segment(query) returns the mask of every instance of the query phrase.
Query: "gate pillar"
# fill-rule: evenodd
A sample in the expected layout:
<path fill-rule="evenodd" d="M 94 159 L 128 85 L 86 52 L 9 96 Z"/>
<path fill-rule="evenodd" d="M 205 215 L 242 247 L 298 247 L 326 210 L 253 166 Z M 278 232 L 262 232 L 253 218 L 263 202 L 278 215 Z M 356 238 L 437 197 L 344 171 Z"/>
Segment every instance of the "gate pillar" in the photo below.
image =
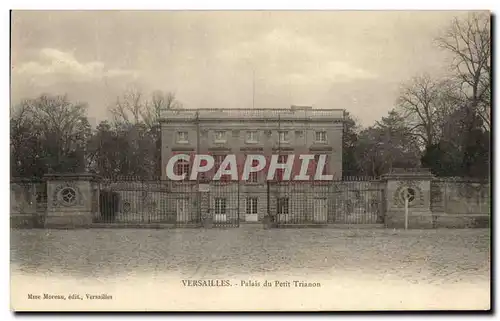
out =
<path fill-rule="evenodd" d="M 405 224 L 405 195 L 409 196 L 408 204 L 409 208 L 408 223 L 409 228 L 433 228 L 433 218 L 430 206 L 430 187 L 433 176 L 429 169 L 394 169 L 391 173 L 384 175 L 383 178 L 386 182 L 386 210 L 385 225 L 389 228 L 404 228 Z"/>
<path fill-rule="evenodd" d="M 85 173 L 83 174 L 47 174 L 45 177 L 47 184 L 47 214 L 45 220 L 45 227 L 50 228 L 54 227 L 63 228 L 68 228 L 87 227 L 91 225 L 95 217 L 97 217 L 99 212 L 99 183 L 96 175 Z"/>
<path fill-rule="evenodd" d="M 207 228 L 211 228 L 213 224 L 213 214 L 210 210 L 210 184 L 206 183 L 202 183 L 204 184 L 199 184 L 197 191 L 197 196 L 199 200 L 199 203 L 197 207 L 198 215 L 197 219 L 203 226 Z"/>

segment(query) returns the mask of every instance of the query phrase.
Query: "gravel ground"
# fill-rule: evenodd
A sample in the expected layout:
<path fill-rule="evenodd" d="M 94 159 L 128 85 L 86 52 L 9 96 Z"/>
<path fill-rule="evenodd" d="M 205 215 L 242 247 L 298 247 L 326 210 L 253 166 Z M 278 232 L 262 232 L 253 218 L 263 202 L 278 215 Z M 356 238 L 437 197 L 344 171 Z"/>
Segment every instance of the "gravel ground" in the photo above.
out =
<path fill-rule="evenodd" d="M 128 280 L 141 277 L 159 280 L 163 278 L 192 279 L 216 278 L 225 279 L 279 277 L 297 279 L 339 280 L 336 284 L 343 284 L 345 290 L 349 285 L 354 298 L 366 291 L 361 288 L 370 282 L 373 288 L 382 293 L 381 285 L 387 286 L 391 282 L 400 282 L 401 287 L 393 288 L 391 297 L 413 285 L 426 285 L 441 290 L 447 287 L 448 292 L 439 296 L 448 296 L 451 303 L 458 301 L 449 295 L 459 289 L 478 292 L 463 293 L 463 302 L 467 302 L 468 295 L 485 300 L 489 297 L 490 265 L 490 231 L 486 229 L 448 230 L 398 230 L 376 229 L 372 230 L 310 229 L 282 229 L 264 230 L 260 228 L 241 227 L 228 229 L 166 229 L 160 230 L 130 229 L 48 230 L 11 230 L 11 272 L 16 275 L 74 280 Z M 419 287 L 420 298 L 430 296 Z M 347 307 L 350 302 L 343 302 L 341 307 Z M 367 299 L 365 305 L 375 303 Z M 417 304 L 422 301 L 416 297 Z"/>
<path fill-rule="evenodd" d="M 172 272 L 186 276 L 222 276 L 260 273 L 292 273 L 323 274 L 333 269 L 381 275 L 396 275 L 410 281 L 455 282 L 467 278 L 489 279 L 490 269 L 490 230 L 479 229 L 459 230 L 414 230 L 404 231 L 382 230 L 289 229 L 269 230 L 245 227 L 228 229 L 174 229 L 156 230 L 134 229 L 44 230 L 11 230 L 11 262 L 14 268 L 24 272 L 77 277 L 129 274 L 138 271 L 149 273 L 167 273 Z"/>

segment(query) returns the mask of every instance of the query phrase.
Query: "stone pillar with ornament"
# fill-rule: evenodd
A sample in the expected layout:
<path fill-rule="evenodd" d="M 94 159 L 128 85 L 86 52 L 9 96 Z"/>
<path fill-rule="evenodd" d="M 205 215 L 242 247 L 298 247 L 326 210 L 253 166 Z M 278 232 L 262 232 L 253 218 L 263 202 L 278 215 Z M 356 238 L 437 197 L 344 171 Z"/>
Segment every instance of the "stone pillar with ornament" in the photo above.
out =
<path fill-rule="evenodd" d="M 385 192 L 386 198 L 386 208 L 385 225 L 389 228 L 405 228 L 405 198 L 408 198 L 408 229 L 414 229 L 433 228 L 433 216 L 431 210 L 430 203 L 431 199 L 430 195 L 431 181 L 433 177 L 432 173 L 427 169 L 394 169 L 390 173 L 383 176 L 383 178 L 386 182 L 386 188 Z"/>
<path fill-rule="evenodd" d="M 80 228 L 89 227 L 99 216 L 99 184 L 98 177 L 92 174 L 86 173 L 78 174 L 73 173 L 69 174 L 47 174 L 45 177 L 47 184 L 47 214 L 45 220 L 45 228 Z"/>

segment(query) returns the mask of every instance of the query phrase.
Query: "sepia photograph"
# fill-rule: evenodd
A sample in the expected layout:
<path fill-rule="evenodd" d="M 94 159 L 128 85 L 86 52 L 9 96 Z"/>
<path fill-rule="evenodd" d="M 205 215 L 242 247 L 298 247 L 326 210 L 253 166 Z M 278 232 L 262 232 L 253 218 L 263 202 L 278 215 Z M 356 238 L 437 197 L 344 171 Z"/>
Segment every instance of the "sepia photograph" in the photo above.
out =
<path fill-rule="evenodd" d="M 10 10 L 10 310 L 16 312 L 108 311 L 123 312 L 288 312 L 491 311 L 492 106 L 491 11 L 179 10 Z"/>

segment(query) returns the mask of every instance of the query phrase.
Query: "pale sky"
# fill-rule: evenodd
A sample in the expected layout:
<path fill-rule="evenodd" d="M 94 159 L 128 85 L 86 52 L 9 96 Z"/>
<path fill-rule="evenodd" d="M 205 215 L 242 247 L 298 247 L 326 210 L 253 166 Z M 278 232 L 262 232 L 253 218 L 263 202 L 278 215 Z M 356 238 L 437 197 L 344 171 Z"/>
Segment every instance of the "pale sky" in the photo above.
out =
<path fill-rule="evenodd" d="M 291 105 L 308 105 L 317 108 L 339 108 L 348 110 L 364 125 L 370 125 L 394 107 L 400 85 L 414 76 L 426 72 L 432 74 L 446 72 L 447 56 L 433 44 L 433 39 L 448 26 L 453 17 L 466 14 L 458 11 L 395 11 L 391 12 L 305 11 L 155 11 L 72 11 L 13 11 L 12 16 L 11 56 L 12 60 L 12 101 L 16 103 L 23 98 L 35 98 L 39 93 L 68 94 L 72 100 L 89 102 L 89 116 L 99 121 L 108 117 L 107 109 L 126 88 L 133 87 L 147 93 L 157 90 L 174 92 L 185 108 L 252 108 L 253 94 L 256 108 L 285 108 Z"/>

